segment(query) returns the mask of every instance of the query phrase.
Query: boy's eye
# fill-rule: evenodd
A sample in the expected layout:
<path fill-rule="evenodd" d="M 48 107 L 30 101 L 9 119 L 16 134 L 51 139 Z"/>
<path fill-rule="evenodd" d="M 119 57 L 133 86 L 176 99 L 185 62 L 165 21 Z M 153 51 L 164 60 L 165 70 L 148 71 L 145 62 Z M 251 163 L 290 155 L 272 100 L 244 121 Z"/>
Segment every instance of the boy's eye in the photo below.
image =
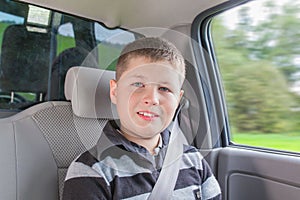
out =
<path fill-rule="evenodd" d="M 160 87 L 159 90 L 161 91 L 168 92 L 172 91 L 168 88 L 166 87 Z"/>
<path fill-rule="evenodd" d="M 144 85 L 144 84 L 140 82 L 136 82 L 132 84 L 133 86 L 138 87 L 143 87 Z"/>

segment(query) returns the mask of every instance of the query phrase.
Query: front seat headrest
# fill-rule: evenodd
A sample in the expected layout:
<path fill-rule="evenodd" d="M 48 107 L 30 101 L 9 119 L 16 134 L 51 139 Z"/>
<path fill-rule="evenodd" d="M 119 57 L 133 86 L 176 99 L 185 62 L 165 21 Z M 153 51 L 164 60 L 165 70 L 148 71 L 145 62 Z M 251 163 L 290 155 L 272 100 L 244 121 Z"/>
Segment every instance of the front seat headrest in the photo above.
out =
<path fill-rule="evenodd" d="M 118 119 L 118 117 L 115 105 L 111 103 L 110 99 L 110 95 L 109 81 L 115 78 L 115 72 L 93 68 L 83 67 L 73 67 L 68 70 L 66 77 L 65 84 L 65 95 L 66 99 L 71 101 L 72 107 L 74 114 L 80 117 L 91 118 L 99 118 L 114 119 Z"/>

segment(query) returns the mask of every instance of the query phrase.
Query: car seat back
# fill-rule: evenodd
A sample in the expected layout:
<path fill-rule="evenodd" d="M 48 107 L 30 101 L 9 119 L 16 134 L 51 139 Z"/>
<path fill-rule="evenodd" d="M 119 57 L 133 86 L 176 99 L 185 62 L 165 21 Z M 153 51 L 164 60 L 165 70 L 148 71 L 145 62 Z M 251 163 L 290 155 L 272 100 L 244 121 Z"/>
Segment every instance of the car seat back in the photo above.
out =
<path fill-rule="evenodd" d="M 2 92 L 24 92 L 45 93 L 47 90 L 49 64 L 51 58 L 50 56 L 51 36 L 50 32 L 41 33 L 28 31 L 26 25 L 11 25 L 4 31 L 1 55 L 1 63 L 0 67 L 1 71 L 0 82 L 0 87 Z"/>
<path fill-rule="evenodd" d="M 67 169 L 72 160 L 81 153 L 92 147 L 97 141 L 101 131 L 108 119 L 118 117 L 111 112 L 111 105 L 110 101 L 103 101 L 99 105 L 98 97 L 90 98 L 91 96 L 102 95 L 100 98 L 109 99 L 109 83 L 107 80 L 114 78 L 114 72 L 105 72 L 105 76 L 101 69 L 83 68 L 71 68 L 66 78 L 66 98 L 72 102 L 55 101 L 42 103 L 31 107 L 13 116 L 4 119 L 0 119 L 0 126 L 5 128 L 0 132 L 0 158 L 2 167 L 0 173 L 1 178 L 0 185 L 0 199 L 52 200 L 60 198 L 63 188 L 63 184 Z"/>

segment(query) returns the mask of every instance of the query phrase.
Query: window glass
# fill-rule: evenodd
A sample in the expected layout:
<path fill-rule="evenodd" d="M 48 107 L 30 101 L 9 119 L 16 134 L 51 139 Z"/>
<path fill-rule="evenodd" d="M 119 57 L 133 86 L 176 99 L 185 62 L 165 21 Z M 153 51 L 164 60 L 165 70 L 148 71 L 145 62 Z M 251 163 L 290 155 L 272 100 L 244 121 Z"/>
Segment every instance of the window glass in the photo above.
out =
<path fill-rule="evenodd" d="M 24 3 L 6 0 L 8 1 L 0 1 L 0 117 L 6 117 L 7 111 L 14 114 L 35 104 L 51 100 L 65 100 L 64 93 L 64 88 L 65 76 L 69 68 L 76 66 L 81 66 L 107 69 L 114 70 L 116 61 L 124 45 L 132 41 L 136 38 L 134 33 L 119 28 L 113 29 L 108 29 L 98 22 L 92 21 L 42 8 Z"/>
<path fill-rule="evenodd" d="M 233 143 L 284 150 L 300 152 L 300 58 L 299 54 L 300 46 L 300 10 L 299 1 L 278 1 L 263 0 L 261 1 L 254 1 L 227 11 L 215 17 L 212 21 L 211 31 L 220 73 L 222 78 L 230 124 L 231 136 L 231 140 Z"/>
<path fill-rule="evenodd" d="M 68 23 L 63 24 L 59 26 L 58 30 L 57 39 L 57 55 L 58 55 L 64 51 L 66 49 L 70 48 L 75 47 L 76 44 L 75 43 L 74 32 L 72 23 L 68 22 Z"/>
<path fill-rule="evenodd" d="M 101 25 L 97 23 L 95 23 L 95 33 L 97 44 L 98 55 L 99 63 L 99 67 L 102 69 L 115 70 L 116 63 L 118 56 L 119 56 L 121 51 L 125 45 L 135 40 L 135 34 L 121 29 L 116 29 L 112 30 L 108 29 Z"/>
<path fill-rule="evenodd" d="M 9 25 L 16 24 L 23 24 L 24 22 L 24 18 L 22 17 L 11 14 L 10 14 L 3 12 L 0 11 L 0 47 L 2 46 L 2 42 L 3 34 L 5 30 Z M 1 52 L 1 47 L 0 49 L 0 54 Z"/>
<path fill-rule="evenodd" d="M 8 13 L 1 11 L 0 12 L 0 56 L 1 66 L 5 66 L 6 60 L 7 59 L 3 58 L 3 54 L 8 56 L 9 52 L 4 51 L 2 54 L 2 50 L 6 47 L 10 44 L 3 42 L 4 36 L 7 35 L 5 32 L 10 32 L 6 30 L 9 28 L 9 27 L 23 25 L 25 20 L 24 17 L 17 15 L 14 13 Z M 3 108 L 10 109 L 13 104 L 17 103 L 21 105 L 23 105 L 24 102 L 29 101 L 34 98 L 35 98 L 35 95 L 31 93 L 24 93 L 26 94 L 15 92 L 9 91 L 5 91 L 2 86 L 2 88 L 0 88 L 0 106 Z M 3 70 L 1 68 L 0 75 L 1 80 L 3 76 L 4 71 L 9 71 L 5 69 Z M 4 81 L 8 81 L 7 80 L 3 80 L 1 86 L 5 85 Z M 22 14 L 21 12 L 20 15 Z"/>

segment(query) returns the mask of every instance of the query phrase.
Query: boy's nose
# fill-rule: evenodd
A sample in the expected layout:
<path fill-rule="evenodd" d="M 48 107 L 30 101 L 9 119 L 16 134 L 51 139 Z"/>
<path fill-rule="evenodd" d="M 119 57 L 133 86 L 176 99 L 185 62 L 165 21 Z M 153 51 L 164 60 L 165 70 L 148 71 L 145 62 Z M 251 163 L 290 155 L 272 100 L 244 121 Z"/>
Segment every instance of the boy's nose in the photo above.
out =
<path fill-rule="evenodd" d="M 148 105 L 158 105 L 159 103 L 159 95 L 157 89 L 154 87 L 150 87 L 146 89 L 143 99 L 143 102 Z"/>

